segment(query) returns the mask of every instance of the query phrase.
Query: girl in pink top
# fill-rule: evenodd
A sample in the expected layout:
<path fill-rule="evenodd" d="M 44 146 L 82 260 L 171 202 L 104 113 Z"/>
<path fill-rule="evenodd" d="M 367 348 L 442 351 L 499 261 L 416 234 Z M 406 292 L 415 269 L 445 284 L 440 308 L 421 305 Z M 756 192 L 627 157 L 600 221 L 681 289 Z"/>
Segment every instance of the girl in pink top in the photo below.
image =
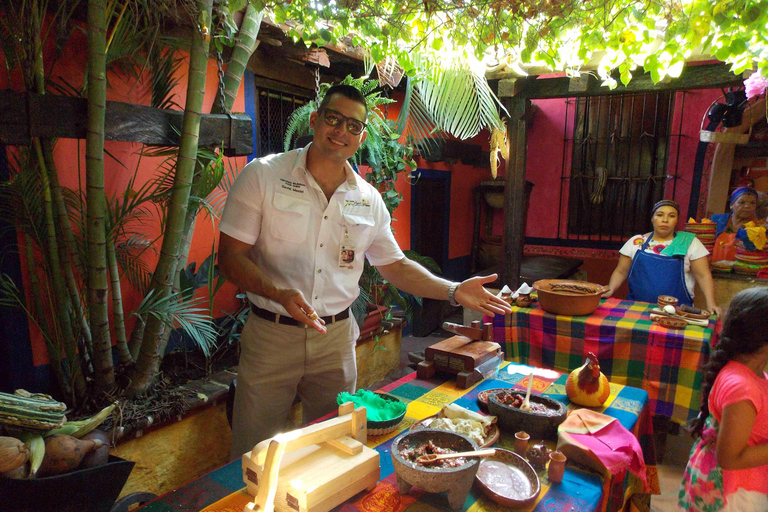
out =
<path fill-rule="evenodd" d="M 719 343 L 714 348 L 707 366 L 702 387 L 702 409 L 693 426 L 693 433 L 699 437 L 691 452 L 679 496 L 679 506 L 683 511 L 698 512 L 768 511 L 768 375 L 764 371 L 768 362 L 768 286 L 746 289 L 735 296 L 726 314 Z"/>

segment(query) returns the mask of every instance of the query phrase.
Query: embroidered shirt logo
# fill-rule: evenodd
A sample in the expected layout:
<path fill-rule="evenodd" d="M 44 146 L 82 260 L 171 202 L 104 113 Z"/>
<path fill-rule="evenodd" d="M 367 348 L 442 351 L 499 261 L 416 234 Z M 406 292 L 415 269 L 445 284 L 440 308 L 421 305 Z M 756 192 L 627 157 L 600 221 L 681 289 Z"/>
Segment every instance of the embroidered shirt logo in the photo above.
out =
<path fill-rule="evenodd" d="M 346 199 L 344 205 L 345 208 L 354 207 L 370 207 L 371 205 L 368 199 L 363 198 L 359 200 L 350 199 Z"/>
<path fill-rule="evenodd" d="M 300 182 L 293 182 L 286 179 L 280 178 L 281 186 L 282 189 L 303 194 L 305 191 L 305 184 Z"/>

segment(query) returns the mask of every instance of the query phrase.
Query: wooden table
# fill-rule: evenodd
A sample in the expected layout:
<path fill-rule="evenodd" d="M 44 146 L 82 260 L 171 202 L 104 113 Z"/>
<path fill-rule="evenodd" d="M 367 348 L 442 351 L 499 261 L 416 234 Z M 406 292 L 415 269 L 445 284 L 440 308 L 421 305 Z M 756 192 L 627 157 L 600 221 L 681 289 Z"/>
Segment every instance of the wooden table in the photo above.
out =
<path fill-rule="evenodd" d="M 611 382 L 645 389 L 649 394 L 651 411 L 683 425 L 698 414 L 701 402 L 700 389 L 703 376 L 702 369 L 708 360 L 711 340 L 714 330 L 714 320 L 706 327 L 689 326 L 684 329 L 667 329 L 651 322 L 649 312 L 657 305 L 611 298 L 604 301 L 592 315 L 575 317 L 555 315 L 543 311 L 537 304 L 531 308 L 512 308 L 513 312 L 505 317 L 498 315 L 493 319 L 494 331 L 493 340 L 501 344 L 506 359 L 565 372 L 569 372 L 583 365 L 586 354 L 592 352 L 598 357 L 602 371 Z"/>
<path fill-rule="evenodd" d="M 478 410 L 477 395 L 480 390 L 498 388 L 525 389 L 530 368 L 504 362 L 497 378 L 483 381 L 472 389 L 459 389 L 446 376 L 420 381 L 414 373 L 380 389 L 408 403 L 407 416 L 395 432 L 383 436 L 369 437 L 368 446 L 380 452 L 381 479 L 373 491 L 361 493 L 336 509 L 345 512 L 403 512 L 446 509 L 447 501 L 444 495 L 425 493 L 416 489 L 403 496 L 398 492 L 389 449 L 393 439 L 418 421 L 437 413 L 445 405 L 453 402 L 471 410 Z M 545 471 L 540 472 L 542 491 L 536 503 L 526 510 L 537 512 L 561 511 L 586 512 L 619 511 L 637 490 L 632 475 L 605 479 L 595 473 L 568 465 L 562 482 L 558 484 L 549 483 Z M 241 512 L 250 499 L 243 491 L 241 460 L 237 460 L 153 501 L 141 509 L 145 512 L 170 512 L 203 510 L 207 512 Z M 613 384 L 609 398 L 601 412 L 614 417 L 640 440 L 647 468 L 647 477 L 651 493 L 659 493 L 647 392 L 643 390 Z M 535 391 L 567 402 L 564 391 L 565 376 L 551 371 L 549 376 L 536 377 L 532 387 Z M 473 489 L 462 510 L 475 512 L 499 510 L 498 506 Z M 514 436 L 503 432 L 497 446 L 513 450 Z M 638 495 L 639 501 L 647 503 L 649 495 Z"/>

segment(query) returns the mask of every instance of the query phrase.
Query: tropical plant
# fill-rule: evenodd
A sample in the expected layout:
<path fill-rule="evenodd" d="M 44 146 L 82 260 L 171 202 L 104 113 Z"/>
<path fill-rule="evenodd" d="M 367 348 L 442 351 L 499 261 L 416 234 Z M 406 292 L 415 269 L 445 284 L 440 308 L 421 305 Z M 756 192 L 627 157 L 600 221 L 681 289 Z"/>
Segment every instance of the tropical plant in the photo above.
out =
<path fill-rule="evenodd" d="M 262 14 L 244 1 L 233 1 L 235 9 L 247 8 L 239 31 L 234 25 L 224 4 L 212 15 L 212 0 L 182 1 L 149 5 L 88 0 L 88 65 L 83 87 L 88 101 L 88 126 L 86 144 L 86 190 L 70 191 L 59 186 L 52 139 L 34 138 L 31 149 L 19 148 L 14 154 L 16 174 L 0 187 L 0 203 L 23 234 L 32 294 L 30 306 L 4 276 L 1 303 L 19 303 L 42 332 L 51 356 L 51 368 L 62 393 L 73 408 L 83 403 L 94 390 L 97 394 L 112 393 L 117 389 L 110 331 L 113 326 L 117 351 L 129 374 L 127 394 L 144 393 L 152 384 L 171 329 L 180 327 L 205 350 L 217 336 L 209 306 L 217 286 L 209 286 L 208 307 L 202 307 L 206 297 L 185 300 L 182 279 L 196 215 L 202 210 L 215 215 L 220 202 L 213 192 L 217 186 L 232 184 L 219 153 L 199 148 L 197 142 L 210 41 L 220 50 L 224 44 L 234 45 L 213 111 L 230 110 L 246 63 L 254 49 Z M 139 187 L 132 180 L 124 193 L 108 199 L 104 191 L 104 114 L 108 69 L 118 68 L 135 81 L 145 69 L 153 71 L 151 85 L 153 106 L 173 107 L 172 93 L 178 62 L 173 49 L 156 37 L 161 16 L 191 14 L 192 30 L 188 84 L 180 147 L 161 164 L 161 176 Z M 57 48 L 64 45 L 73 28 L 70 18 L 79 2 L 72 0 L 49 6 L 48 2 L 13 2 L 0 13 L 0 39 L 7 69 L 22 70 L 25 90 L 45 95 L 48 81 L 43 63 L 46 36 L 54 35 Z M 139 308 L 131 314 L 139 317 L 130 338 L 126 340 L 120 278 L 124 274 L 145 296 Z M 151 271 L 141 256 L 155 244 L 139 228 L 153 207 L 157 208 L 163 236 L 157 264 Z M 80 89 L 62 81 L 55 84 L 56 91 L 80 94 Z M 110 317 L 107 301 L 111 298 L 113 313 Z"/>
<path fill-rule="evenodd" d="M 263 2 L 276 22 L 284 25 L 294 39 L 319 45 L 349 40 L 370 48 L 373 61 L 378 63 L 391 56 L 399 62 L 405 75 L 416 76 L 418 69 L 413 59 L 414 54 L 457 55 L 479 61 L 508 62 L 524 74 L 518 64 L 534 64 L 575 74 L 588 64 L 594 64 L 605 85 L 616 86 L 617 79 L 626 84 L 641 67 L 656 81 L 679 75 L 687 58 L 696 50 L 733 65 L 734 74 L 755 67 L 768 76 L 768 11 L 763 3 L 746 0 L 697 0 L 649 2 L 638 0 L 592 0 L 559 2 L 536 0 L 523 2 L 447 0 L 346 0 L 330 4 L 321 4 L 308 0 L 275 3 Z"/>

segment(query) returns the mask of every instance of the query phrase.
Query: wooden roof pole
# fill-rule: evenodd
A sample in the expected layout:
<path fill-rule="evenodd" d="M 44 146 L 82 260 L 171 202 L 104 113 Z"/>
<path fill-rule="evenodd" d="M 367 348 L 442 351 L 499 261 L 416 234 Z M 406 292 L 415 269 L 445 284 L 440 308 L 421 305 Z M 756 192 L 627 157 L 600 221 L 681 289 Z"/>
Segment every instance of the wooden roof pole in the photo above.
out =
<path fill-rule="evenodd" d="M 521 263 L 524 245 L 526 220 L 525 215 L 525 197 L 527 146 L 527 123 L 531 109 L 531 101 L 523 96 L 514 94 L 523 80 L 513 82 L 510 88 L 499 86 L 499 95 L 511 117 L 507 123 L 508 139 L 510 146 L 510 156 L 506 163 L 504 203 L 503 259 L 501 267 L 501 282 L 514 290 L 520 286 Z"/>

